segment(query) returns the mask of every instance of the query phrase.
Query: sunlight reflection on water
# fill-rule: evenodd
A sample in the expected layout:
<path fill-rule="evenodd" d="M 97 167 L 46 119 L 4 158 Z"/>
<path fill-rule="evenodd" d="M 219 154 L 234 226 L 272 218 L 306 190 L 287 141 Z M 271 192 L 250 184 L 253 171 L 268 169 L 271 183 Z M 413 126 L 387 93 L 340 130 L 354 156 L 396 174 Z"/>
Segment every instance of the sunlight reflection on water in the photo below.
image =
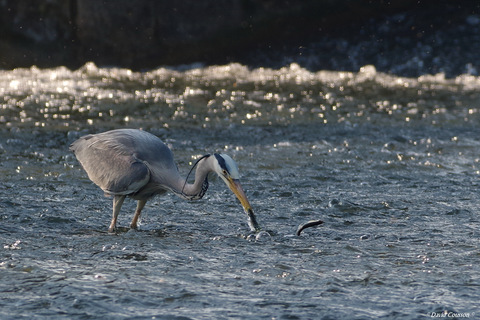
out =
<path fill-rule="evenodd" d="M 441 123 L 453 112 L 457 121 L 469 122 L 477 118 L 478 108 L 474 103 L 465 108 L 465 104 L 476 99 L 480 80 L 472 75 L 463 75 L 453 79 L 447 79 L 442 75 L 402 78 L 376 72 L 374 66 L 364 66 L 358 73 L 329 71 L 311 72 L 295 64 L 276 70 L 262 68 L 251 70 L 244 66 L 237 64 L 199 68 L 183 71 L 163 68 L 146 72 L 133 72 L 127 69 L 109 68 L 98 68 L 90 62 L 79 70 L 71 71 L 63 67 L 41 70 L 36 68 L 2 71 L 0 75 L 0 85 L 3 100 L 1 122 L 7 126 L 68 127 L 103 126 L 115 121 L 120 125 L 135 125 L 139 124 L 171 126 L 175 121 L 184 125 L 209 127 L 232 123 L 248 125 L 286 124 L 308 122 L 323 123 L 334 122 L 363 123 L 367 121 L 383 121 L 388 114 L 390 121 L 407 122 L 421 119 L 431 124 Z M 464 117 L 456 117 L 459 112 L 464 113 Z"/>

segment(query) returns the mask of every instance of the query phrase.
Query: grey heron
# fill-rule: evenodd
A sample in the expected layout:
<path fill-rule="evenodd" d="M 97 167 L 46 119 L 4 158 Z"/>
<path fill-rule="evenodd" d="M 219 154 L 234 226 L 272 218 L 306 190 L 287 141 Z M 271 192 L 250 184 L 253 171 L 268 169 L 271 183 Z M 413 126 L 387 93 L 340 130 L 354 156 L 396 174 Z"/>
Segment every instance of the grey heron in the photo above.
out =
<path fill-rule="evenodd" d="M 117 218 L 124 200 L 128 196 L 138 201 L 134 216 L 129 227 L 136 230 L 139 217 L 148 199 L 156 195 L 170 191 L 184 199 L 195 200 L 203 197 L 208 187 L 208 174 L 213 171 L 221 178 L 237 197 L 248 216 L 248 225 L 252 231 L 259 231 L 259 226 L 254 215 L 252 208 L 239 181 L 238 167 L 232 158 L 225 154 L 204 155 L 196 162 L 195 182 L 191 184 L 181 177 L 174 160 L 172 151 L 156 136 L 144 131 L 133 129 L 117 129 L 101 133 L 83 136 L 71 144 L 70 149 L 75 155 L 90 179 L 104 191 L 106 195 L 113 196 L 113 216 L 108 230 L 113 233 L 116 229 Z"/>

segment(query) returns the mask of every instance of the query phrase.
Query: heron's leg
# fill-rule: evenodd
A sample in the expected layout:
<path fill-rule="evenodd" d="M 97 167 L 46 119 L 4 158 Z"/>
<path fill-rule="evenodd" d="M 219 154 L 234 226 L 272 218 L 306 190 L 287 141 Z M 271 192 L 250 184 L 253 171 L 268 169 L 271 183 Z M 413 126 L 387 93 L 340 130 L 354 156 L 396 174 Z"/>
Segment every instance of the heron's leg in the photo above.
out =
<path fill-rule="evenodd" d="M 131 222 L 130 227 L 132 229 L 137 229 L 137 223 L 139 218 L 141 214 L 141 212 L 145 205 L 147 201 L 148 200 L 138 200 L 136 210 L 133 218 Z"/>
<path fill-rule="evenodd" d="M 110 226 L 108 230 L 110 232 L 114 232 L 116 229 L 116 224 L 118 215 L 120 211 L 120 209 L 124 201 L 126 196 L 124 195 L 115 195 L 113 199 L 113 214 Z"/>

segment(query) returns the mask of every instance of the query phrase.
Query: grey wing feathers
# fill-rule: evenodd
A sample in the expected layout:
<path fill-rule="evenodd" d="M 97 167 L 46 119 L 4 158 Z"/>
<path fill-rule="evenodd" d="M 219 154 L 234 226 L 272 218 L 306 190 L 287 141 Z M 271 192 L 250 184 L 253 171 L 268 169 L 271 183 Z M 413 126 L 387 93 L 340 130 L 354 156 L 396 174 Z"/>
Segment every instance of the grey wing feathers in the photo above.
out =
<path fill-rule="evenodd" d="M 108 194 L 126 195 L 136 192 L 150 181 L 150 172 L 146 164 L 141 160 L 137 158 L 131 141 L 128 141 L 128 136 L 112 137 L 108 135 L 97 134 L 84 136 L 73 143 L 70 148 L 75 154 L 77 158 L 87 173 L 90 179 Z"/>

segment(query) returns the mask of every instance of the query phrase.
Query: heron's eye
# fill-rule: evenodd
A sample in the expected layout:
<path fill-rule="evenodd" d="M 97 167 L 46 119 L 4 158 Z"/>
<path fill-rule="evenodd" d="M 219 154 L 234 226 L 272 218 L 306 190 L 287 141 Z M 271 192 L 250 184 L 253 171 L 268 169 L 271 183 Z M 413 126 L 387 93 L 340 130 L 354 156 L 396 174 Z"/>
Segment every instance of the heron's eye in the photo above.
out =
<path fill-rule="evenodd" d="M 227 170 L 223 169 L 225 170 L 222 171 L 223 175 L 227 176 L 228 174 Z"/>

